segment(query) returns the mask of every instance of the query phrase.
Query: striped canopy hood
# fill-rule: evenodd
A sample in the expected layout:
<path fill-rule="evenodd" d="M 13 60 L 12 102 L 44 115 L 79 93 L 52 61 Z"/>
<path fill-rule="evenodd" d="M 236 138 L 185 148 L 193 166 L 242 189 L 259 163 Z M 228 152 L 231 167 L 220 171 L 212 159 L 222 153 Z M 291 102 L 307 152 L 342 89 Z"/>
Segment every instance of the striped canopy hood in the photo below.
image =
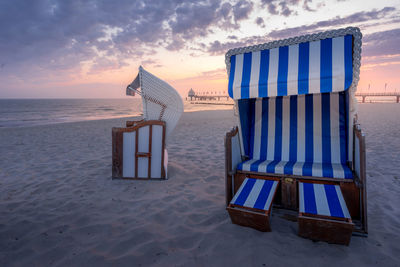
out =
<path fill-rule="evenodd" d="M 250 47 L 232 49 L 227 52 L 226 57 L 227 68 L 229 76 L 228 92 L 230 97 L 236 100 L 243 99 L 284 96 L 347 91 L 353 84 L 358 82 L 360 60 L 361 42 L 355 41 L 362 38 L 358 28 L 347 28 L 344 29 L 283 40 Z M 353 51 L 359 55 L 354 56 Z"/>

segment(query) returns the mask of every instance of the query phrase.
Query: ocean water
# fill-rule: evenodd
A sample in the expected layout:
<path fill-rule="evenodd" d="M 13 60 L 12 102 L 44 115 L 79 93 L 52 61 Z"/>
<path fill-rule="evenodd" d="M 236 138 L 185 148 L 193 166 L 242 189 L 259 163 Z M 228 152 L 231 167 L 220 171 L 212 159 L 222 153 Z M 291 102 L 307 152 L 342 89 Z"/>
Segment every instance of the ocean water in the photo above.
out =
<path fill-rule="evenodd" d="M 0 99 L 0 127 L 20 127 L 51 124 L 58 123 L 102 119 L 114 118 L 140 115 L 142 111 L 141 99 L 137 98 L 129 98 L 125 99 Z"/>

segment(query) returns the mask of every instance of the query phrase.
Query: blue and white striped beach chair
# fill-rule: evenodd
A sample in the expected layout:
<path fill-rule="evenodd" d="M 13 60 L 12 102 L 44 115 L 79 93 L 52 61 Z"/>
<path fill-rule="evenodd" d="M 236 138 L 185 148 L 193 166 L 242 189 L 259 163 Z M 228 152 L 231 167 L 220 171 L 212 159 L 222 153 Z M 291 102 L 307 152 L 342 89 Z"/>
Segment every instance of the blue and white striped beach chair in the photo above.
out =
<path fill-rule="evenodd" d="M 228 90 L 230 97 L 234 99 L 238 111 L 239 123 L 238 128 L 227 134 L 225 143 L 226 149 L 227 205 L 231 201 L 244 178 L 254 175 L 269 177 L 279 177 L 280 181 L 281 197 L 280 202 L 283 208 L 298 209 L 298 192 L 297 188 L 298 179 L 306 179 L 314 182 L 329 181 L 341 186 L 344 197 L 358 195 L 362 203 L 353 203 L 354 197 L 349 198 L 350 214 L 360 222 L 358 230 L 366 233 L 365 156 L 364 137 L 356 123 L 357 118 L 355 92 L 359 78 L 361 43 L 361 34 L 358 28 L 348 28 L 298 37 L 249 47 L 230 49 L 226 55 L 226 62 L 229 79 Z"/>

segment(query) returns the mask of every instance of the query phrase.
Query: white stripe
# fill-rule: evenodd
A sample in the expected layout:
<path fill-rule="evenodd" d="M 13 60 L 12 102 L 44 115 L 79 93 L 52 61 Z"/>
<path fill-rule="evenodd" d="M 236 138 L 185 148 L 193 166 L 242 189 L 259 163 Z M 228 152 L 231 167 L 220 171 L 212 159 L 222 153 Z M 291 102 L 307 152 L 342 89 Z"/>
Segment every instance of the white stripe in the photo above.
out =
<path fill-rule="evenodd" d="M 297 161 L 304 162 L 305 160 L 305 95 L 301 95 L 297 97 L 297 116 L 298 114 L 297 121 Z"/>
<path fill-rule="evenodd" d="M 334 163 L 340 163 L 340 136 L 339 115 L 339 94 L 337 93 L 331 93 L 330 96 L 330 112 L 331 144 L 331 162 Z"/>
<path fill-rule="evenodd" d="M 283 97 L 282 106 L 282 157 L 282 161 L 289 161 L 289 155 L 290 135 L 290 98 L 288 95 L 287 97 Z"/>
<path fill-rule="evenodd" d="M 305 213 L 303 212 L 305 212 L 304 203 L 304 191 L 303 184 L 301 181 L 299 184 L 299 197 L 300 201 L 299 206 L 299 212 Z"/>
<path fill-rule="evenodd" d="M 277 94 L 277 85 L 278 73 L 279 53 L 279 48 L 269 49 L 270 53 L 269 64 L 268 85 L 268 96 L 276 96 Z"/>
<path fill-rule="evenodd" d="M 345 178 L 345 175 L 344 170 L 341 164 L 332 164 L 333 173 L 333 177 L 336 178 Z"/>
<path fill-rule="evenodd" d="M 327 199 L 324 186 L 323 184 L 313 184 L 314 188 L 315 199 L 317 211 L 317 214 L 320 215 L 331 216 Z"/>
<path fill-rule="evenodd" d="M 152 141 L 151 162 L 151 177 L 154 178 L 161 178 L 162 154 L 163 152 L 162 145 L 162 134 L 163 130 L 162 126 L 158 125 L 153 125 L 152 128 Z"/>
<path fill-rule="evenodd" d="M 139 138 L 138 139 L 138 152 L 142 152 L 147 153 L 149 152 L 149 126 L 145 126 L 138 129 Z"/>
<path fill-rule="evenodd" d="M 257 98 L 255 104 L 255 116 L 254 135 L 253 158 L 256 159 L 260 159 L 261 138 L 262 124 L 262 98 Z"/>
<path fill-rule="evenodd" d="M 286 165 L 287 161 L 281 161 L 277 164 L 276 164 L 275 168 L 275 172 L 274 173 L 280 174 L 284 174 L 284 166 Z"/>
<path fill-rule="evenodd" d="M 258 97 L 259 84 L 260 64 L 261 57 L 261 53 L 262 52 L 258 51 L 256 52 L 252 52 L 251 72 L 250 78 L 249 89 L 249 96 L 250 98 L 254 98 Z"/>
<path fill-rule="evenodd" d="M 319 93 L 320 91 L 320 51 L 321 53 L 320 46 L 320 41 L 316 41 L 314 42 L 310 42 L 309 63 L 309 93 Z"/>
<path fill-rule="evenodd" d="M 302 171 L 304 163 L 305 162 L 300 162 L 298 161 L 294 164 L 293 169 L 293 175 L 303 175 L 303 171 Z"/>
<path fill-rule="evenodd" d="M 264 207 L 264 210 L 269 210 L 270 206 L 271 206 L 272 200 L 274 196 L 274 193 L 276 189 L 278 183 L 277 181 L 273 181 L 273 184 L 270 191 L 268 198 Z"/>
<path fill-rule="evenodd" d="M 249 160 L 246 162 L 242 164 L 242 170 L 245 171 L 250 171 L 251 165 L 253 163 L 258 160 L 256 159 L 253 159 Z"/>
<path fill-rule="evenodd" d="M 238 190 L 232 199 L 230 203 L 233 204 L 234 204 L 236 200 L 240 194 L 248 180 L 248 178 L 246 178 L 243 182 Z"/>
<path fill-rule="evenodd" d="M 142 152 L 147 153 L 149 152 L 149 126 L 145 126 L 138 129 L 139 138 L 138 139 L 138 152 Z M 138 167 L 137 165 L 138 170 L 138 178 L 148 178 L 148 164 L 149 158 L 138 157 Z"/>
<path fill-rule="evenodd" d="M 345 218 L 351 218 L 351 217 L 347 208 L 346 202 L 345 201 L 342 195 L 342 193 L 340 187 L 341 186 L 335 185 L 335 189 L 341 206 L 343 213 Z"/>
<path fill-rule="evenodd" d="M 264 181 L 266 180 L 256 179 L 256 181 L 244 204 L 243 205 L 244 207 L 248 207 L 253 208 L 256 201 L 264 184 Z"/>
<path fill-rule="evenodd" d="M 268 121 L 268 140 L 267 159 L 270 160 L 274 160 L 274 156 L 275 138 L 275 122 L 276 114 L 275 116 L 276 106 L 276 98 L 269 98 L 269 102 Z"/>
<path fill-rule="evenodd" d="M 261 162 L 258 167 L 258 172 L 262 172 L 266 173 L 267 165 L 272 161 L 270 160 L 264 160 L 266 161 Z"/>
<path fill-rule="evenodd" d="M 243 63 L 244 55 L 242 54 L 238 54 L 237 56 L 236 54 L 235 70 L 233 86 L 233 98 L 236 99 L 240 99 L 241 97 L 241 85 L 242 79 Z"/>
<path fill-rule="evenodd" d="M 313 162 L 318 162 L 318 163 L 322 162 L 322 125 L 321 110 L 322 112 L 321 103 L 321 94 L 314 94 L 313 97 Z"/>
<path fill-rule="evenodd" d="M 122 176 L 125 177 L 135 177 L 135 157 L 136 137 L 136 133 L 135 131 L 133 132 L 124 132 L 123 135 L 123 161 L 122 165 L 123 167 L 123 171 Z"/>
<path fill-rule="evenodd" d="M 338 37 L 332 39 L 332 91 L 334 92 L 343 91 L 345 82 L 345 73 L 344 52 L 344 37 Z"/>
<path fill-rule="evenodd" d="M 322 164 L 323 163 L 313 162 L 312 165 L 312 176 L 317 177 L 323 177 Z"/>
<path fill-rule="evenodd" d="M 289 51 L 288 68 L 287 89 L 288 96 L 289 95 L 297 95 L 298 93 L 298 80 L 299 50 L 299 44 L 295 45 L 289 46 Z"/>

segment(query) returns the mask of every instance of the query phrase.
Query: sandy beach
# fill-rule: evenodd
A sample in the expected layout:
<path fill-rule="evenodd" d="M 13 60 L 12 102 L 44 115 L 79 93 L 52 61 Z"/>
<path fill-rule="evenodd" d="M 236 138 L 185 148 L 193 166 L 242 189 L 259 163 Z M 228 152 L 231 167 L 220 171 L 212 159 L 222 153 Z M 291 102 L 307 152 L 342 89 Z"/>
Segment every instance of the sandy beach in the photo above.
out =
<path fill-rule="evenodd" d="M 400 266 L 400 137 L 400 104 L 361 104 L 359 108 L 359 120 L 367 136 L 367 163 L 369 234 L 368 238 L 353 236 L 349 246 L 333 245 L 322 242 L 314 242 L 297 236 L 297 222 L 285 220 L 281 211 L 274 209 L 271 221 L 272 232 L 265 233 L 232 224 L 225 207 L 223 136 L 237 123 L 232 110 L 210 110 L 184 113 L 167 146 L 169 154 L 168 181 L 131 181 L 111 179 L 111 127 L 123 125 L 126 119 L 101 120 L 18 128 L 0 128 L 0 266 L 345 266 Z"/>

